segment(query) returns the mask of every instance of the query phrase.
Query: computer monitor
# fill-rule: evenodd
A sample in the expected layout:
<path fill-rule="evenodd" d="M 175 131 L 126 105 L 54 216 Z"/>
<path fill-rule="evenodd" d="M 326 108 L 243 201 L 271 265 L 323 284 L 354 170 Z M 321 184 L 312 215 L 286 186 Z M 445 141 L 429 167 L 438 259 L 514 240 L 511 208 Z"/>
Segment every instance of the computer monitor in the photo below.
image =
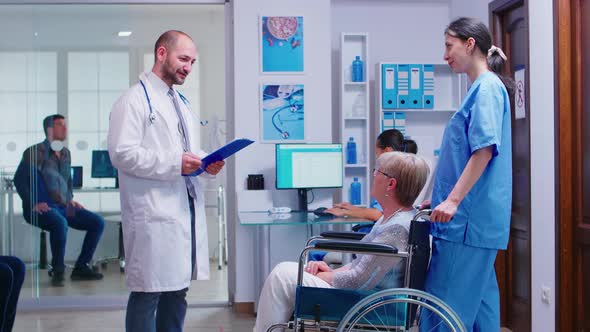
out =
<path fill-rule="evenodd" d="M 297 189 L 299 200 L 299 210 L 307 211 L 307 190 L 317 188 L 341 188 L 343 185 L 343 156 L 341 144 L 276 144 L 276 189 Z"/>
<path fill-rule="evenodd" d="M 81 166 L 71 166 L 72 187 L 78 189 L 83 187 L 83 167 Z"/>
<path fill-rule="evenodd" d="M 117 178 L 117 171 L 112 164 L 107 150 L 93 150 L 92 153 L 91 178 Z"/>

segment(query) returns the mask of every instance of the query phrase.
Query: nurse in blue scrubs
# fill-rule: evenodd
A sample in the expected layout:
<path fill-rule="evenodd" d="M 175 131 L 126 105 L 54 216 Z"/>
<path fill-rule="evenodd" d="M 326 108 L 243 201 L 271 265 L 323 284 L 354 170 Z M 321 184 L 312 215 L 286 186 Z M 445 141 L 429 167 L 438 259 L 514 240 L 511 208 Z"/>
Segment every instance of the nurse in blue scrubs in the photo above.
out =
<path fill-rule="evenodd" d="M 512 188 L 511 115 L 509 94 L 513 89 L 513 82 L 499 74 L 506 60 L 504 53 L 492 44 L 490 33 L 484 24 L 472 18 L 459 18 L 451 23 L 445 31 L 445 59 L 454 72 L 467 74 L 472 84 L 458 111 L 451 118 L 444 133 L 437 171 L 435 176 L 432 198 L 431 233 L 433 237 L 432 256 L 426 282 L 426 291 L 438 297 L 453 308 L 465 324 L 468 331 L 489 331 L 498 332 L 500 328 L 499 293 L 494 266 L 497 251 L 507 248 L 511 210 Z M 436 331 L 445 329 L 432 317 L 422 317 L 421 331 Z"/>

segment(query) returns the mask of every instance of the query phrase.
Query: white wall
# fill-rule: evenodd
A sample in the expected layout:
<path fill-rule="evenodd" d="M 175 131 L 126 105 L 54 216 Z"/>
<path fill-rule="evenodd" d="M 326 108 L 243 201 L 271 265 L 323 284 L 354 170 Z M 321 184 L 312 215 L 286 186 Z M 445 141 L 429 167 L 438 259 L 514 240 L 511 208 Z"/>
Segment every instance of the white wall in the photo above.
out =
<path fill-rule="evenodd" d="M 451 0 L 451 21 L 459 17 L 469 17 L 476 18 L 488 26 L 489 26 L 488 6 L 491 1 L 487 0 Z"/>
<path fill-rule="evenodd" d="M 305 85 L 305 134 L 308 142 L 332 142 L 331 66 L 330 61 L 330 4 L 329 0 L 235 0 L 233 4 L 234 76 L 234 107 L 227 112 L 234 112 L 232 120 L 228 115 L 229 126 L 233 125 L 233 136 L 238 137 L 248 137 L 256 140 L 260 140 L 259 113 L 260 84 L 265 81 L 275 82 L 288 81 L 302 81 Z M 255 228 L 240 226 L 236 215 L 237 201 L 251 193 L 245 192 L 247 174 L 260 173 L 264 175 L 266 189 L 274 188 L 274 144 L 262 144 L 256 143 L 237 156 L 233 162 L 237 167 L 229 166 L 228 171 L 228 195 L 234 196 L 228 200 L 228 214 L 230 250 L 230 265 L 234 267 L 235 275 L 230 277 L 230 299 L 232 293 L 235 302 L 252 302 L 256 298 L 258 290 L 254 289 L 254 274 L 253 259 Z M 283 15 L 287 16 L 300 15 L 304 16 L 304 75 L 261 75 L 259 65 L 259 15 Z M 275 192 L 273 197 L 283 205 L 296 202 L 294 191 Z M 314 191 L 319 202 L 331 202 L 332 190 Z M 287 229 L 274 227 L 279 232 Z"/>
<path fill-rule="evenodd" d="M 554 38 L 553 11 L 553 0 L 536 0 L 529 2 L 530 88 L 530 104 L 531 154 L 531 261 L 532 331 L 555 331 L 556 299 L 556 268 L 555 264 L 556 260 L 556 231 L 555 226 L 556 218 L 555 171 L 555 134 L 554 130 L 555 120 L 554 93 L 554 53 L 553 42 Z M 550 289 L 550 304 L 541 302 L 541 289 L 544 285 Z"/>

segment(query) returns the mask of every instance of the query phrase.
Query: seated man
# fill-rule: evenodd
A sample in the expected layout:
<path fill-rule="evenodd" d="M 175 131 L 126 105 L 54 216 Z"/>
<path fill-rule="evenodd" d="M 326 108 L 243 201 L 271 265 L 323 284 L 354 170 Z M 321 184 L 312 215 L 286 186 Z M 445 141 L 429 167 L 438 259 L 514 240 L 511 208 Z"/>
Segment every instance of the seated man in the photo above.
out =
<path fill-rule="evenodd" d="M 412 205 L 425 183 L 429 172 L 428 164 L 421 158 L 413 154 L 398 152 L 386 152 L 377 159 L 377 167 L 374 171 L 372 195 L 383 208 L 383 216 L 375 224 L 372 230 L 361 241 L 387 244 L 395 247 L 402 251 L 407 251 L 410 222 L 416 212 Z M 369 290 L 398 287 L 403 285 L 405 266 L 404 259 L 372 255 L 358 255 L 352 262 L 340 268 L 333 270 L 323 261 L 311 261 L 306 265 L 302 284 L 309 287 Z M 264 332 L 272 325 L 286 322 L 293 313 L 298 269 L 297 263 L 285 262 L 276 266 L 266 280 L 260 296 L 255 331 Z"/>
<path fill-rule="evenodd" d="M 46 140 L 30 147 L 25 151 L 15 174 L 14 182 L 23 204 L 23 216 L 27 222 L 49 232 L 52 256 L 52 269 L 49 273 L 52 277 L 52 286 L 63 286 L 65 267 L 64 261 L 68 226 L 80 230 L 86 230 L 86 234 L 81 251 L 71 275 L 71 280 L 98 280 L 103 278 L 102 274 L 93 271 L 88 265 L 91 260 L 104 229 L 104 220 L 98 215 L 87 210 L 80 204 L 73 200 L 70 151 L 62 145 L 67 135 L 65 119 L 62 115 L 51 115 L 44 119 L 43 124 Z M 31 188 L 31 183 L 35 183 L 39 180 L 36 187 Z M 30 178 L 37 175 L 37 179 Z"/>

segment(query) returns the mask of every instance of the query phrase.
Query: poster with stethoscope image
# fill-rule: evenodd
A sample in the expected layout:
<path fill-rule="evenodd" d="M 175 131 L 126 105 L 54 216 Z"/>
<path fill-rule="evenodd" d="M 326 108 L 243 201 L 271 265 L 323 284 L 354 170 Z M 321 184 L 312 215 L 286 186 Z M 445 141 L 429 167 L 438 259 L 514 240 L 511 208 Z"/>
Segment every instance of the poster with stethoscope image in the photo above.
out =
<path fill-rule="evenodd" d="M 304 70 L 304 53 L 303 49 L 304 45 L 303 32 L 303 16 L 260 16 L 260 64 L 261 72 L 267 74 L 279 74 L 283 73 L 294 74 L 303 74 Z"/>
<path fill-rule="evenodd" d="M 301 142 L 305 140 L 304 101 L 304 84 L 261 84 L 261 91 L 260 109 L 261 133 L 261 142 L 266 143 L 289 142 Z"/>

